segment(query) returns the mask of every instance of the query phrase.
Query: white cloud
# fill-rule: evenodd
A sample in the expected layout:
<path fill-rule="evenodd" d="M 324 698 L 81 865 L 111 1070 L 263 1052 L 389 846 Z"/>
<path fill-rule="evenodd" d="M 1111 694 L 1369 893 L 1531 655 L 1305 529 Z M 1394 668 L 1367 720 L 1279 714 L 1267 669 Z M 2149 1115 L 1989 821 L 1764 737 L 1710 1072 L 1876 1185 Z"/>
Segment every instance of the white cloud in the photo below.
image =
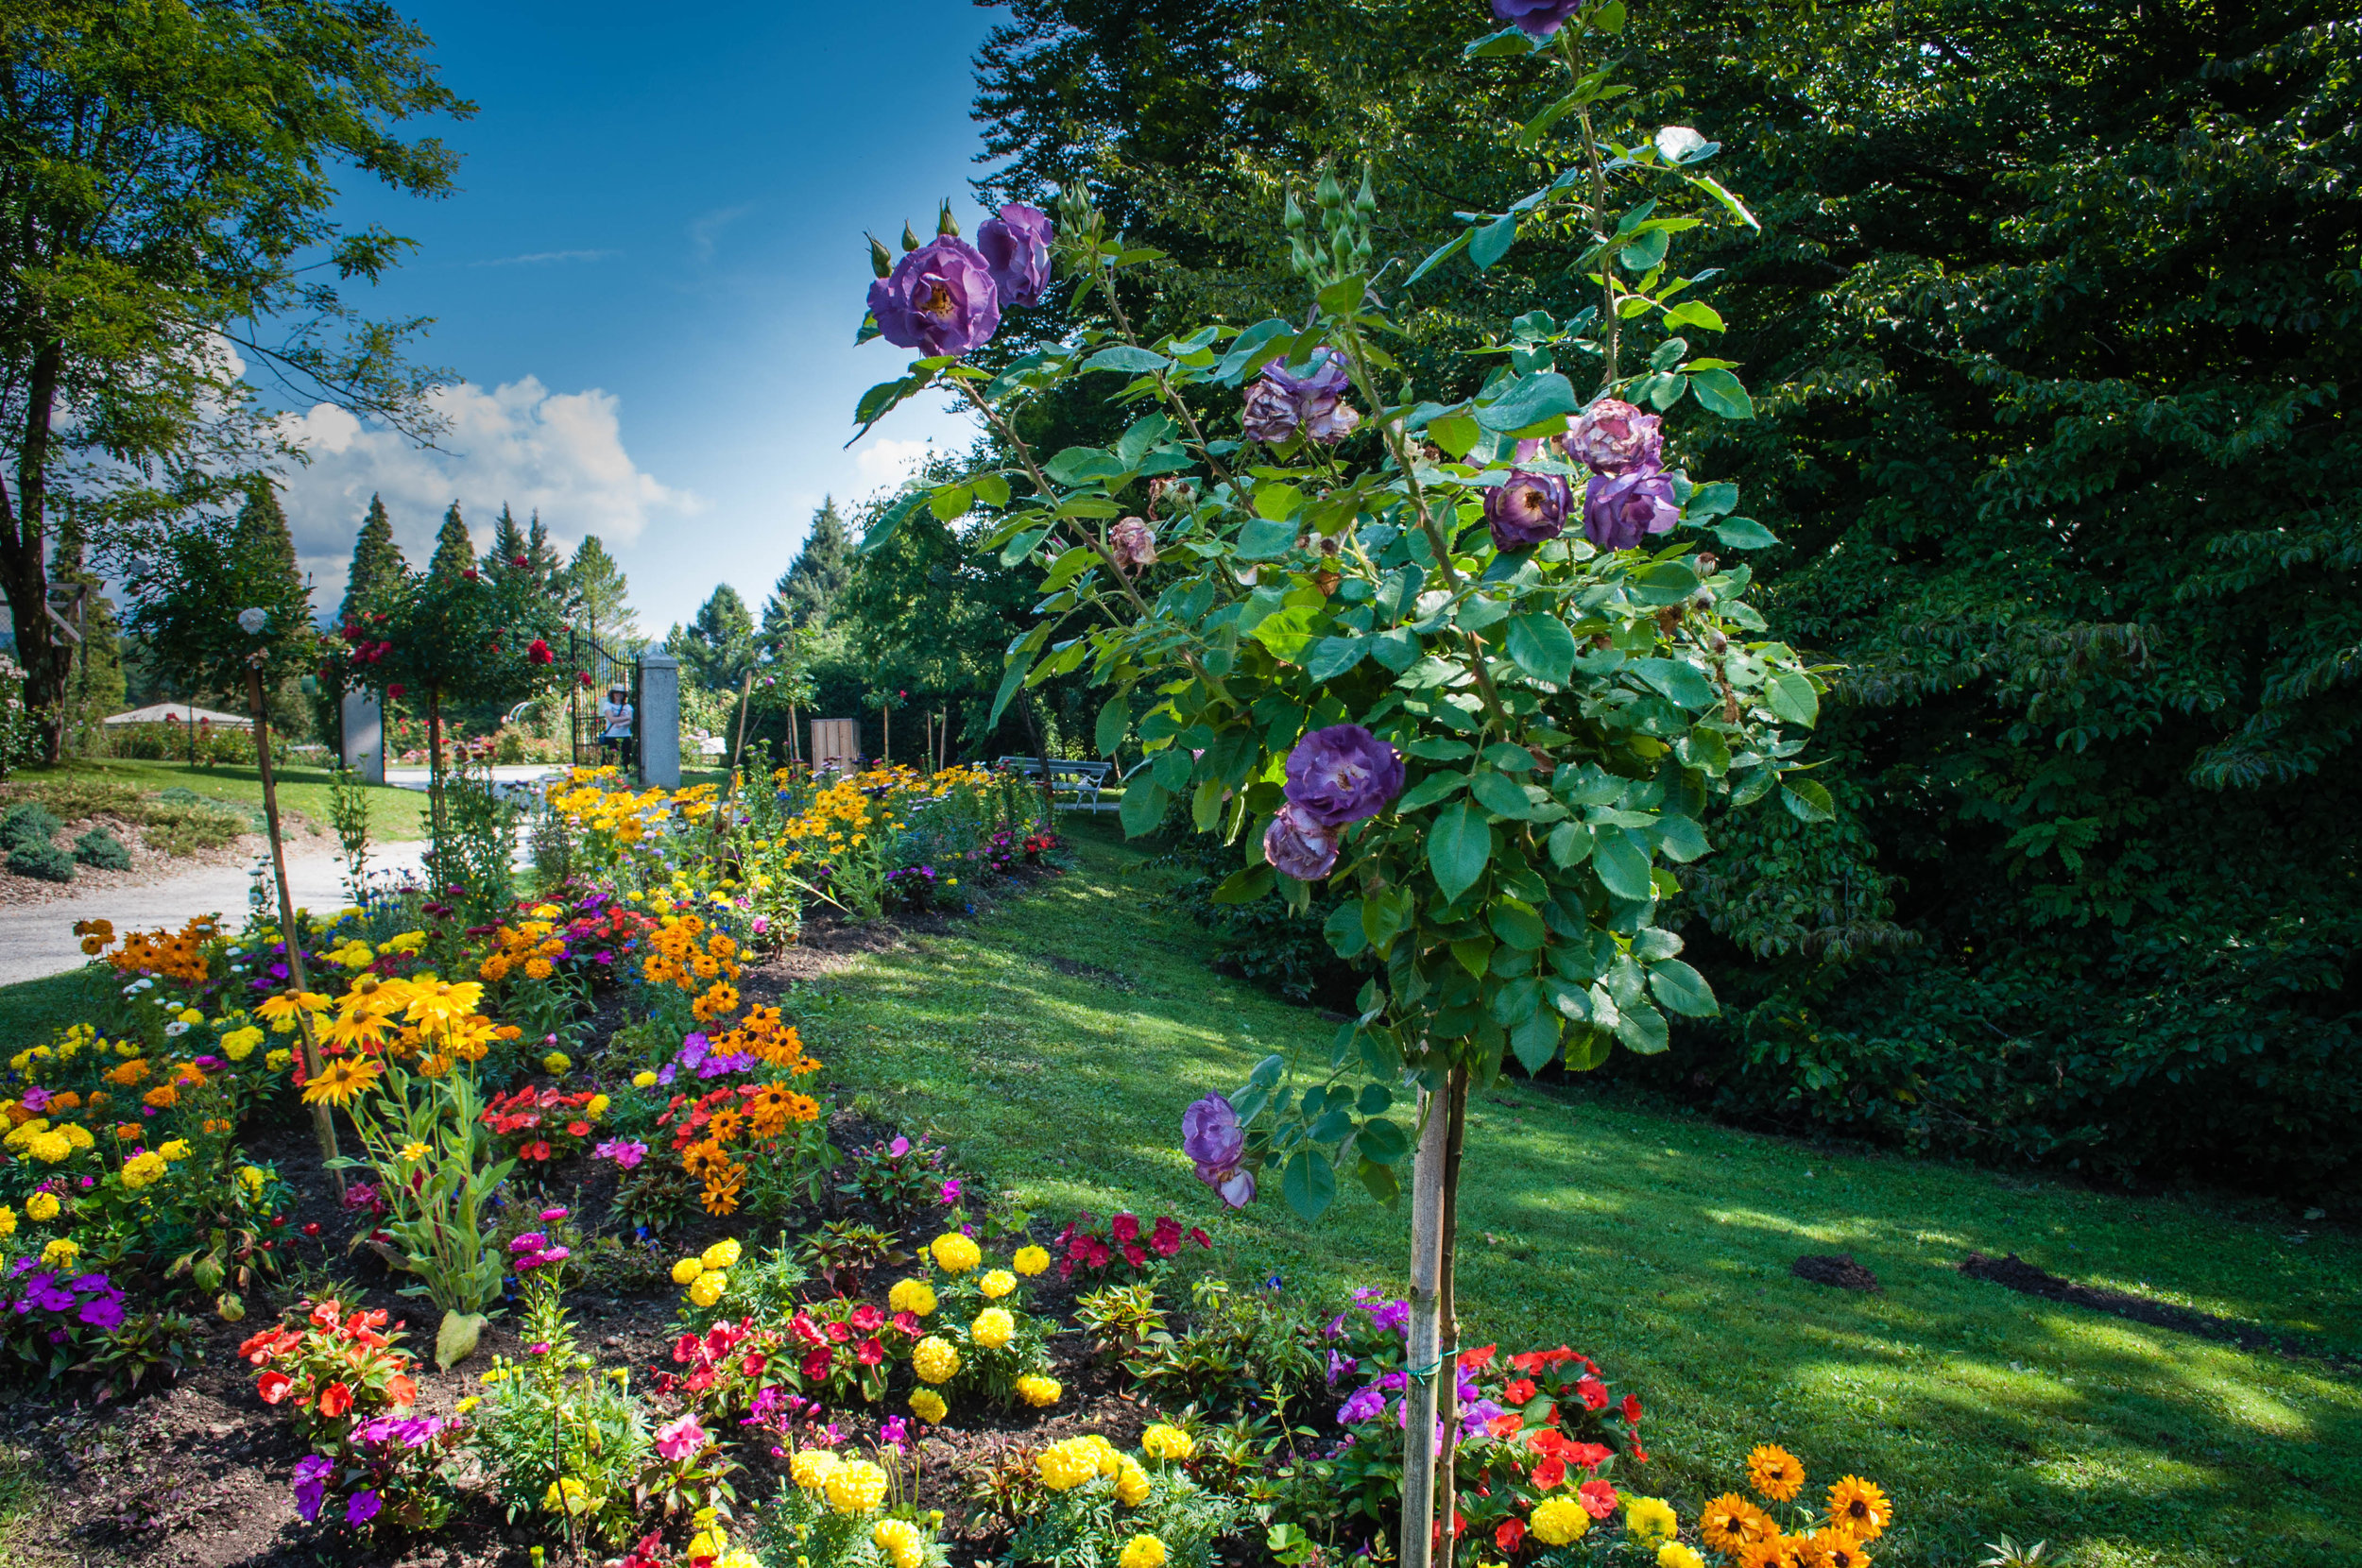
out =
<path fill-rule="evenodd" d="M 326 612 L 340 599 L 352 544 L 372 493 L 383 496 L 400 546 L 414 566 L 424 563 L 446 508 L 456 499 L 479 551 L 488 541 L 504 503 L 522 523 L 537 508 L 554 537 L 569 549 L 588 533 L 612 544 L 629 544 L 653 521 L 694 516 L 704 504 L 693 492 L 667 486 L 637 467 L 623 447 L 616 397 L 598 389 L 555 394 L 531 376 L 491 390 L 463 383 L 439 389 L 431 398 L 450 425 L 434 449 L 420 448 L 391 430 L 366 424 L 339 407 L 325 403 L 282 420 L 286 435 L 312 453 L 309 466 L 288 468 L 283 502 L 303 566 L 317 585 L 315 604 Z"/>
<path fill-rule="evenodd" d="M 476 267 L 523 265 L 604 260 L 621 255 L 622 251 L 614 249 L 563 249 L 481 260 L 468 264 Z"/>
<path fill-rule="evenodd" d="M 895 486 L 909 477 L 935 454 L 933 441 L 920 439 L 900 439 L 881 436 L 870 441 L 855 454 L 856 469 L 863 477 L 880 486 Z"/>
<path fill-rule="evenodd" d="M 710 211 L 694 219 L 689 229 L 692 251 L 699 263 L 711 261 L 722 233 L 738 220 L 753 211 L 755 204 L 747 203 Z"/>

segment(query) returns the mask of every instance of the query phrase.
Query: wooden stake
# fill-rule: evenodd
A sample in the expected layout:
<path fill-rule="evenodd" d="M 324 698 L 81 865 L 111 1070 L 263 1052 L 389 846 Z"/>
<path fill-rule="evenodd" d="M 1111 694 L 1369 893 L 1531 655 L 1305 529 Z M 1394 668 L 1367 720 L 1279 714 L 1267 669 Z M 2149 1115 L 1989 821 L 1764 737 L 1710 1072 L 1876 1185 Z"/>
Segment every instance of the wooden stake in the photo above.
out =
<path fill-rule="evenodd" d="M 260 666 L 249 664 L 249 690 L 267 832 L 279 905 L 282 940 L 286 951 L 290 980 L 298 993 L 308 991 L 300 929 L 298 926 L 285 866 L 269 746 L 268 721 Z M 312 1034 L 308 1011 L 298 1007 L 299 1042 L 308 1082 L 321 1071 L 321 1061 Z M 339 1152 L 331 1110 L 324 1101 L 313 1105 L 314 1120 L 324 1161 L 333 1161 Z M 345 1186 L 341 1168 L 328 1167 L 341 1202 Z"/>
<path fill-rule="evenodd" d="M 1439 1229 L 1438 1304 L 1439 1355 L 1443 1371 L 1438 1398 L 1438 1416 L 1443 1439 L 1437 1465 L 1437 1504 L 1440 1535 L 1438 1558 L 1441 1568 L 1452 1568 L 1456 1544 L 1456 1463 L 1459 1413 L 1456 1362 L 1461 1346 L 1456 1311 L 1456 1250 L 1457 1193 L 1464 1139 L 1465 1112 L 1470 1089 L 1469 1070 L 1463 1066 L 1451 1069 L 1449 1098 L 1450 1109 L 1445 1153 Z"/>
<path fill-rule="evenodd" d="M 1405 1447 L 1399 1568 L 1430 1568 L 1436 1473 L 1434 1444 L 1440 1355 L 1439 1297 L 1444 1184 L 1450 1116 L 1448 1081 L 1445 1095 L 1422 1095 L 1422 1131 L 1414 1155 L 1407 1355 L 1411 1378 L 1406 1392 Z"/>

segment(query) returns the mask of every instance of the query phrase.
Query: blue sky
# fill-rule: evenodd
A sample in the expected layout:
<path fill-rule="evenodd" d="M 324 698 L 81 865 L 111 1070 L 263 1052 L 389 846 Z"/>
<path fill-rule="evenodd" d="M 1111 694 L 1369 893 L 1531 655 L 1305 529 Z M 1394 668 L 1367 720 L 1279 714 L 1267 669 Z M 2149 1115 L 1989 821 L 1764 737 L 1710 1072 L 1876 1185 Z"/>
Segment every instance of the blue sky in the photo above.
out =
<path fill-rule="evenodd" d="M 851 408 L 863 388 L 899 373 L 907 357 L 884 343 L 851 346 L 870 279 L 863 230 L 892 241 L 906 218 L 926 231 L 941 196 L 951 196 L 967 233 L 983 216 L 968 195 L 982 131 L 969 118 L 973 50 L 1002 13 L 957 0 L 913 0 L 899 6 L 700 4 L 669 8 L 537 0 L 410 0 L 406 9 L 433 37 L 445 81 L 480 106 L 475 118 L 437 128 L 464 156 L 457 195 L 437 203 L 393 197 L 347 173 L 341 217 L 377 222 L 420 242 L 408 263 L 359 300 L 371 315 L 436 316 L 420 355 L 465 379 L 444 400 L 454 428 L 429 452 L 324 408 L 302 417 L 317 460 L 289 478 L 288 508 L 323 608 L 336 602 L 354 531 L 371 490 L 383 490 L 414 563 L 454 497 L 482 544 L 504 499 L 522 517 L 535 504 L 564 544 L 595 532 L 624 564 L 644 631 L 686 618 L 720 580 L 756 604 L 791 559 L 824 492 L 847 502 L 895 477 L 926 440 L 964 447 L 972 426 L 933 401 L 908 405 L 847 452 Z"/>

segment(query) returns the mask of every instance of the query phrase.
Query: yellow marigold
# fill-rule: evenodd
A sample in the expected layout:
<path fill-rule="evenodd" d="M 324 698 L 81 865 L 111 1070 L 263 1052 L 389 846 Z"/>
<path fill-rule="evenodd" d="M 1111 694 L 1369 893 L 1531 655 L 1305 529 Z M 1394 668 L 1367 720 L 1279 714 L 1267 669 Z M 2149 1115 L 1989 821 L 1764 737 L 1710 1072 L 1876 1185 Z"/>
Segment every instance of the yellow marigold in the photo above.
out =
<path fill-rule="evenodd" d="M 979 1281 L 979 1290 L 987 1300 L 1000 1300 L 1014 1291 L 1017 1286 L 1016 1275 L 1005 1270 L 994 1270 L 984 1274 Z"/>
<path fill-rule="evenodd" d="M 654 1086 L 658 1082 L 658 1074 L 652 1070 L 643 1070 L 635 1074 L 632 1080 L 633 1086 L 642 1089 Z"/>
<path fill-rule="evenodd" d="M 263 1029 L 249 1025 L 231 1031 L 220 1038 L 221 1052 L 231 1062 L 244 1062 L 266 1037 Z"/>
<path fill-rule="evenodd" d="M 1627 1530 L 1644 1545 L 1673 1539 L 1679 1533 L 1678 1518 L 1673 1508 L 1663 1500 L 1650 1497 L 1631 1496 L 1626 1498 L 1625 1523 Z"/>
<path fill-rule="evenodd" d="M 603 1094 L 594 1094 L 585 1106 L 586 1113 L 593 1118 L 604 1116 L 610 1105 L 610 1098 Z"/>
<path fill-rule="evenodd" d="M 874 1511 L 883 1500 L 888 1489 L 888 1477 L 882 1469 L 869 1460 L 846 1460 L 830 1473 L 824 1485 L 830 1508 L 840 1515 L 857 1515 Z"/>
<path fill-rule="evenodd" d="M 907 1521 L 892 1518 L 881 1520 L 872 1531 L 872 1542 L 885 1553 L 893 1568 L 919 1568 L 924 1560 L 924 1541 L 916 1526 Z"/>
<path fill-rule="evenodd" d="M 176 1138 L 163 1143 L 158 1150 L 167 1162 L 177 1162 L 188 1158 L 192 1151 L 190 1144 L 184 1139 Z"/>
<path fill-rule="evenodd" d="M 1050 1267 L 1051 1257 L 1046 1249 L 1034 1244 L 1018 1250 L 1012 1260 L 1015 1271 L 1031 1278 L 1043 1272 Z"/>
<path fill-rule="evenodd" d="M 57 1237 L 48 1242 L 42 1253 L 43 1263 L 54 1268 L 60 1268 L 72 1265 L 79 1253 L 80 1249 L 77 1243 L 68 1237 Z"/>
<path fill-rule="evenodd" d="M 549 979 L 554 972 L 554 966 L 547 958 L 537 955 L 526 961 L 524 967 L 525 973 L 530 979 L 540 980 Z"/>
<path fill-rule="evenodd" d="M 292 1051 L 285 1049 L 274 1049 L 266 1053 L 265 1063 L 266 1069 L 273 1071 L 284 1071 L 292 1063 Z"/>
<path fill-rule="evenodd" d="M 1757 1445 L 1751 1453 L 1747 1462 L 1748 1482 L 1760 1494 L 1776 1501 L 1786 1502 L 1794 1498 L 1805 1484 L 1805 1472 L 1802 1463 L 1789 1452 L 1775 1444 Z"/>
<path fill-rule="evenodd" d="M 0 1237 L 11 1236 L 18 1228 L 18 1219 L 14 1210 L 5 1205 L 0 1205 Z"/>
<path fill-rule="evenodd" d="M 35 1191 L 26 1199 L 26 1214 L 36 1222 L 45 1222 L 56 1218 L 61 1209 L 60 1202 L 55 1194 L 45 1191 Z"/>
<path fill-rule="evenodd" d="M 1188 1459 L 1193 1456 L 1195 1449 L 1194 1440 L 1185 1429 L 1167 1423 L 1156 1423 L 1148 1427 L 1141 1437 L 1141 1449 L 1152 1457 L 1169 1461 Z"/>
<path fill-rule="evenodd" d="M 1054 1491 L 1068 1491 L 1098 1475 L 1099 1467 L 1095 1449 L 1080 1440 L 1070 1439 L 1047 1446 L 1036 1457 L 1036 1471 L 1043 1485 Z"/>
<path fill-rule="evenodd" d="M 1014 1336 L 1016 1325 L 1012 1315 L 1004 1309 L 993 1307 L 981 1311 L 971 1324 L 970 1337 L 975 1344 L 986 1350 L 995 1350 L 1005 1346 Z"/>
<path fill-rule="evenodd" d="M 941 1396 L 931 1389 L 922 1388 L 913 1391 L 908 1400 L 909 1408 L 924 1422 L 933 1424 L 940 1424 L 948 1412 L 948 1406 Z"/>
<path fill-rule="evenodd" d="M 41 1133 L 26 1144 L 26 1153 L 47 1164 L 59 1164 L 70 1156 L 74 1150 L 74 1143 L 63 1132 L 52 1130 Z"/>
<path fill-rule="evenodd" d="M 688 1293 L 692 1303 L 701 1308 L 711 1307 L 720 1300 L 727 1287 L 727 1275 L 719 1270 L 708 1270 L 699 1274 L 690 1287 Z"/>
<path fill-rule="evenodd" d="M 142 1188 L 161 1179 L 167 1172 L 166 1163 L 160 1154 L 151 1150 L 135 1155 L 125 1162 L 121 1173 L 124 1187 L 135 1190 Z"/>
<path fill-rule="evenodd" d="M 1058 1380 L 1041 1374 L 1028 1374 L 1018 1378 L 1016 1385 L 1017 1393 L 1030 1406 L 1036 1407 L 1047 1407 L 1055 1404 L 1062 1395 L 1063 1389 Z"/>
<path fill-rule="evenodd" d="M 1657 1549 L 1655 1559 L 1658 1568 L 1705 1568 L 1703 1559 L 1695 1549 L 1678 1541 L 1663 1542 Z"/>
<path fill-rule="evenodd" d="M 956 1376 L 961 1367 L 961 1359 L 955 1348 L 938 1337 L 929 1336 L 920 1339 L 913 1350 L 913 1369 L 920 1379 L 930 1384 L 942 1384 Z"/>
<path fill-rule="evenodd" d="M 672 1268 L 671 1276 L 675 1284 L 686 1287 L 693 1284 L 706 1270 L 700 1257 L 692 1256 L 679 1259 Z"/>
<path fill-rule="evenodd" d="M 1827 1512 L 1831 1524 L 1865 1542 L 1876 1539 L 1891 1521 L 1893 1508 L 1886 1493 L 1874 1483 L 1848 1474 L 1830 1488 Z"/>
<path fill-rule="evenodd" d="M 73 1150 L 86 1150 L 94 1146 L 94 1137 L 88 1129 L 77 1123 L 68 1123 L 57 1130 L 63 1134 Z"/>
<path fill-rule="evenodd" d="M 705 1269 L 710 1270 L 733 1268 L 743 1255 L 742 1244 L 735 1238 L 725 1237 L 709 1246 L 700 1256 Z"/>
<path fill-rule="evenodd" d="M 544 1071 L 551 1076 L 560 1076 L 570 1070 L 573 1065 L 570 1058 L 562 1051 L 553 1050 L 545 1054 L 541 1061 Z"/>
<path fill-rule="evenodd" d="M 799 1488 L 812 1491 L 823 1490 L 829 1476 L 840 1463 L 838 1457 L 830 1450 L 816 1447 L 797 1450 L 791 1460 L 791 1477 Z"/>
<path fill-rule="evenodd" d="M 1167 1559 L 1167 1549 L 1162 1540 L 1154 1534 L 1142 1533 L 1133 1536 L 1123 1548 L 1119 1558 L 1119 1568 L 1162 1568 Z"/>
<path fill-rule="evenodd" d="M 909 1312 L 920 1318 L 928 1317 L 936 1309 L 937 1302 L 934 1291 L 927 1282 L 916 1279 L 903 1279 L 896 1284 L 889 1292 L 889 1309 L 895 1312 Z"/>
<path fill-rule="evenodd" d="M 249 1165 L 240 1167 L 236 1172 L 236 1177 L 248 1189 L 249 1193 L 259 1194 L 267 1180 L 267 1173 L 259 1167 Z"/>
<path fill-rule="evenodd" d="M 1531 1517 L 1531 1527 L 1533 1535 L 1545 1544 L 1555 1546 L 1570 1544 L 1583 1536 L 1591 1525 L 1591 1517 L 1579 1499 L 1566 1495 L 1548 1497 L 1535 1507 Z"/>
<path fill-rule="evenodd" d="M 936 1264 L 952 1275 L 963 1275 L 975 1270 L 982 1261 L 981 1250 L 973 1239 L 958 1232 L 948 1232 L 935 1238 L 930 1245 L 930 1251 Z"/>
<path fill-rule="evenodd" d="M 1136 1508 L 1147 1500 L 1152 1491 L 1151 1479 L 1145 1470 L 1136 1461 L 1125 1456 L 1121 1461 L 1116 1480 L 1117 1502 L 1125 1507 Z"/>

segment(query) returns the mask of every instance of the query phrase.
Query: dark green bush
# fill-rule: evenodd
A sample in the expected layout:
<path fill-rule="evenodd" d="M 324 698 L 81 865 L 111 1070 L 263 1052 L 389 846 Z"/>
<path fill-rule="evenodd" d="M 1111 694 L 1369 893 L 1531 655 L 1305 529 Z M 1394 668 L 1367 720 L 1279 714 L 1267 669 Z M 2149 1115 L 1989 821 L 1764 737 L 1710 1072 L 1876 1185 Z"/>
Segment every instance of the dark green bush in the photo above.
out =
<path fill-rule="evenodd" d="M 8 850 L 7 868 L 18 875 L 61 883 L 73 881 L 76 874 L 74 857 L 52 843 L 31 843 Z"/>
<path fill-rule="evenodd" d="M 93 827 L 75 840 L 73 855 L 76 861 L 97 869 L 113 870 L 128 870 L 131 864 L 131 858 L 127 848 L 105 827 Z"/>
<path fill-rule="evenodd" d="M 37 802 L 26 802 L 9 809 L 4 817 L 0 817 L 0 849 L 10 851 L 48 844 L 57 833 L 62 830 L 63 824 L 43 805 Z"/>

